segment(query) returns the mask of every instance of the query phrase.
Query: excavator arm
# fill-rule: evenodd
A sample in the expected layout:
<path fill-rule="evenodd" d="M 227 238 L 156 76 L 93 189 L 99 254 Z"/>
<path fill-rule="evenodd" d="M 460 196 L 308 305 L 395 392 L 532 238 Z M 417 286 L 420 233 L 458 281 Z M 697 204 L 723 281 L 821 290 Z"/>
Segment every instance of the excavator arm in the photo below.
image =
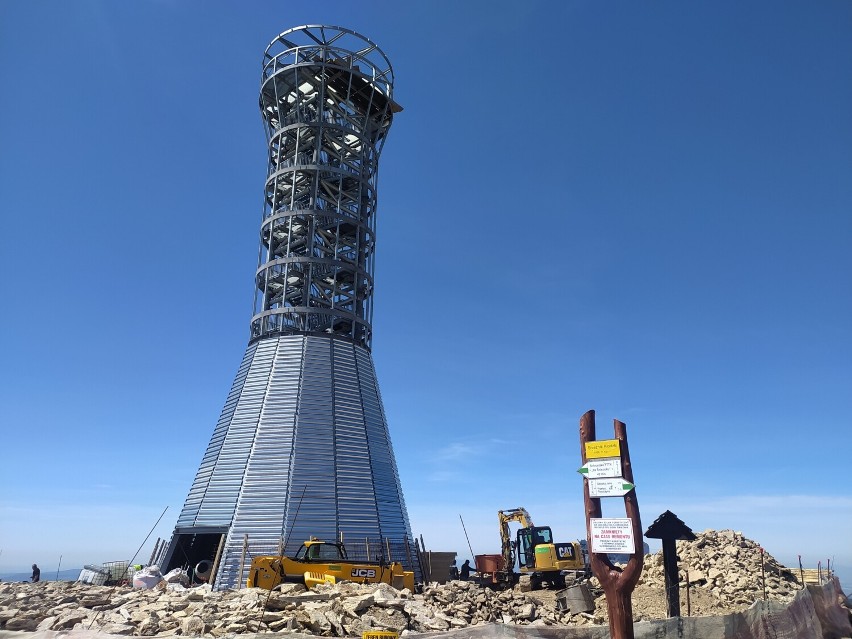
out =
<path fill-rule="evenodd" d="M 514 570 L 515 560 L 514 544 L 511 538 L 509 523 L 514 521 L 519 523 L 522 528 L 529 528 L 534 526 L 532 519 L 528 512 L 525 508 L 519 507 L 514 509 L 500 510 L 498 513 L 503 558 L 506 569 L 510 573 Z"/>

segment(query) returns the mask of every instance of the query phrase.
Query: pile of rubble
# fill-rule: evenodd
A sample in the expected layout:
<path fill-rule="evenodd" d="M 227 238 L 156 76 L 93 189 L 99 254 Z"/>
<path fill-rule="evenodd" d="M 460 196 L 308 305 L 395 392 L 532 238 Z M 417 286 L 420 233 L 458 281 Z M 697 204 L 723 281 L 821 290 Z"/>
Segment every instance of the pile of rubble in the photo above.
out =
<path fill-rule="evenodd" d="M 766 589 L 766 599 L 784 603 L 791 601 L 802 587 L 795 574 L 766 552 L 761 556 L 761 548 L 759 544 L 732 530 L 708 530 L 696 534 L 696 541 L 676 541 L 680 584 L 680 601 L 682 615 L 687 615 L 687 605 L 691 610 L 691 616 L 711 616 L 747 610 L 754 602 L 764 598 L 764 578 Z M 642 575 L 631 598 L 635 621 L 667 618 L 668 603 L 665 592 L 665 577 L 662 551 L 645 556 Z M 596 598 L 592 622 L 596 624 L 606 624 L 608 618 L 606 601 L 597 579 L 591 578 L 589 585 Z M 688 574 L 690 588 L 688 605 L 686 589 Z"/>
<path fill-rule="evenodd" d="M 136 590 L 60 582 L 0 584 L 0 628 L 25 631 L 91 629 L 113 634 L 150 636 L 181 635 L 217 637 L 248 632 L 295 631 L 325 636 L 359 636 L 368 629 L 401 631 L 407 629 L 422 632 L 454 629 L 490 622 L 529 625 L 588 623 L 590 615 L 572 615 L 538 603 L 522 592 L 485 590 L 472 583 L 456 581 L 443 585 L 432 584 L 421 594 L 414 595 L 407 590 L 398 591 L 385 584 L 364 584 L 346 583 L 322 585 L 308 592 L 301 585 L 287 584 L 272 592 L 256 588 L 219 592 L 204 586 L 187 589 L 174 585 L 147 590 Z"/>
<path fill-rule="evenodd" d="M 592 623 L 593 615 L 584 613 L 559 609 L 556 605 L 554 591 L 538 591 L 526 593 L 516 590 L 506 590 L 498 591 L 487 588 L 482 588 L 470 582 L 454 581 L 444 585 L 433 584 L 424 590 L 423 596 L 424 604 L 436 617 L 450 625 L 436 629 L 449 629 L 484 623 L 501 623 L 527 625 L 576 625 Z"/>
<path fill-rule="evenodd" d="M 489 623 L 541 626 L 552 625 L 607 624 L 606 603 L 595 578 L 588 585 L 596 597 L 594 614 L 562 610 L 556 604 L 556 591 L 521 592 L 517 590 L 496 591 L 458 580 L 444 585 L 428 584 L 420 595 L 383 584 L 327 583 L 307 592 L 302 585 L 286 584 L 271 592 L 255 588 L 220 592 L 205 586 L 184 589 L 180 584 L 161 582 L 158 587 L 146 591 L 64 582 L 0 584 L 0 629 L 29 631 L 91 629 L 114 634 L 150 636 L 178 635 L 216 637 L 243 633 L 293 631 L 325 636 L 359 636 L 368 629 L 424 632 L 449 630 Z M 692 615 L 715 615 L 744 609 L 763 597 L 762 560 L 767 598 L 784 602 L 792 599 L 801 587 L 793 574 L 765 552 L 761 558 L 760 546 L 736 531 L 708 531 L 698 534 L 695 542 L 677 542 L 680 571 L 690 574 Z M 633 595 L 634 619 L 662 619 L 667 617 L 662 552 L 646 557 L 642 577 Z"/>
<path fill-rule="evenodd" d="M 732 530 L 708 530 L 697 534 L 695 541 L 676 541 L 679 568 L 681 573 L 681 586 L 685 587 L 685 577 L 687 572 L 691 588 L 705 590 L 719 602 L 719 608 L 723 610 L 734 610 L 749 606 L 755 601 L 763 598 L 765 578 L 766 598 L 778 601 L 790 601 L 802 587 L 795 575 L 769 554 L 761 551 L 759 544 Z M 665 582 L 662 551 L 646 557 L 640 584 L 658 588 L 665 588 Z"/>

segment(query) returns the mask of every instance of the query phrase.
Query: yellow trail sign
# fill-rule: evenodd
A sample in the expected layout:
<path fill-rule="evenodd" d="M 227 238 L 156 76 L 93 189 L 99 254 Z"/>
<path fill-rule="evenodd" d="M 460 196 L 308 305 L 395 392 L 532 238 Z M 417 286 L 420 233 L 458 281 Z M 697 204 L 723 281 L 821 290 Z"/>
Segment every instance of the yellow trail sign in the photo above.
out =
<path fill-rule="evenodd" d="M 620 457 L 620 442 L 617 438 L 610 440 L 590 441 L 585 443 L 586 459 L 592 459 L 612 457 Z"/>

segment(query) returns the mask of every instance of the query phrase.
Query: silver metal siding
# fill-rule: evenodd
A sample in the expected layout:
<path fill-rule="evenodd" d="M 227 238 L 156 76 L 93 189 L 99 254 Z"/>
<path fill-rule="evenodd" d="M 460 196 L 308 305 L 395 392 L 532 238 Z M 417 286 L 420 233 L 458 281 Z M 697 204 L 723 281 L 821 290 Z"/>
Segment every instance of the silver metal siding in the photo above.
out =
<path fill-rule="evenodd" d="M 387 425 L 375 375 L 371 354 L 363 349 L 356 349 L 355 353 L 364 408 L 365 422 L 380 524 L 381 536 L 398 538 L 411 537 L 410 528 L 403 503 L 401 487 Z"/>
<path fill-rule="evenodd" d="M 249 347 L 192 488 L 178 525 L 183 529 L 204 526 L 225 526 L 229 528 L 217 578 L 217 588 L 233 587 L 247 578 L 247 567 L 238 575 L 244 537 L 248 534 L 252 547 L 275 548 L 283 535 L 290 553 L 311 536 L 330 539 L 401 538 L 413 539 L 370 353 L 344 339 L 289 335 L 266 338 Z M 212 451 L 216 451 L 215 462 L 211 464 Z"/>
<path fill-rule="evenodd" d="M 249 345 L 245 353 L 230 391 L 194 481 L 177 522 L 177 527 L 187 527 L 195 525 L 200 506 L 207 488 L 232 418 L 241 394 L 244 382 L 252 362 L 257 343 Z"/>
<path fill-rule="evenodd" d="M 302 363 L 302 344 L 297 340 L 280 341 L 276 344 L 277 348 L 270 373 L 252 450 L 248 462 L 232 525 L 226 540 L 224 559 L 220 564 L 220 579 L 236 582 L 244 537 L 247 533 L 253 543 L 273 547 L 277 545 L 282 533 L 284 516 L 286 511 L 292 459 L 294 448 L 295 419 L 298 405 L 300 372 Z"/>
<path fill-rule="evenodd" d="M 196 520 L 196 526 L 211 526 L 231 524 L 257 428 L 260 413 L 267 389 L 269 375 L 276 350 L 276 343 L 262 341 L 257 344 L 252 363 L 243 385 L 243 389 L 236 407 Z"/>
<path fill-rule="evenodd" d="M 336 453 L 335 458 L 338 487 L 338 526 L 345 536 L 366 537 L 380 534 L 379 515 L 376 502 L 376 495 L 363 407 L 363 389 L 359 381 L 354 344 L 337 340 L 334 345 L 334 374 L 335 426 Z"/>

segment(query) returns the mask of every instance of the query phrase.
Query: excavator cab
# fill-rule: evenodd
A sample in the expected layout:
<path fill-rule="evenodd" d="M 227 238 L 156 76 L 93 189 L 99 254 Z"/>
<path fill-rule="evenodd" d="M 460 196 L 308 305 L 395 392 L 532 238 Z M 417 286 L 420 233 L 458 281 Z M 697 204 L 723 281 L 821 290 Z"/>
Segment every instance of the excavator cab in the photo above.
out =
<path fill-rule="evenodd" d="M 553 544 L 552 529 L 548 526 L 541 527 L 533 526 L 518 530 L 516 546 L 519 567 L 533 569 L 536 567 L 536 563 L 535 550 L 536 546 L 544 544 Z"/>

